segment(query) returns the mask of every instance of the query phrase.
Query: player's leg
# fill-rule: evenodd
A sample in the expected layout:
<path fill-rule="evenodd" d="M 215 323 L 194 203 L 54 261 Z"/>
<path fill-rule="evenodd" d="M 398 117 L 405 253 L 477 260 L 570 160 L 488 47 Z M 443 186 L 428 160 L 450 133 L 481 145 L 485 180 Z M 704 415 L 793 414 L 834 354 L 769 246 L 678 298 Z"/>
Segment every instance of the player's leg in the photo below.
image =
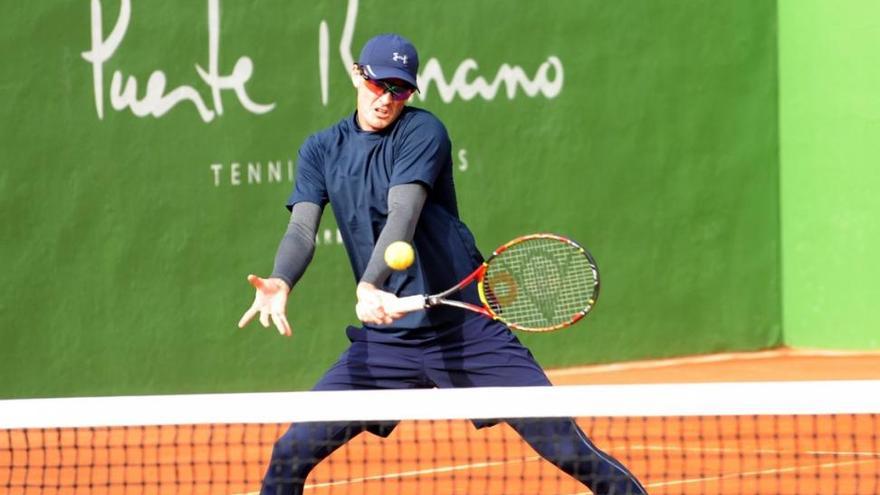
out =
<path fill-rule="evenodd" d="M 317 423 L 293 424 L 274 446 L 271 461 L 264 480 L 261 495 L 300 495 L 309 472 L 320 462 L 339 447 L 364 430 L 380 436 L 388 436 L 396 425 L 393 421 L 373 424 Z M 317 383 L 312 390 L 355 390 L 393 388 L 412 388 L 419 385 L 422 378 L 420 357 L 407 348 L 400 349 L 387 345 L 364 341 L 366 331 L 350 326 L 347 332 L 351 345 Z"/>
<path fill-rule="evenodd" d="M 305 481 L 310 471 L 321 461 L 339 447 L 364 430 L 362 425 L 339 423 L 299 423 L 290 426 L 286 433 L 277 440 L 273 448 L 272 457 L 262 484 L 261 495 L 302 495 Z"/>
<path fill-rule="evenodd" d="M 632 474 L 617 460 L 594 445 L 572 419 L 564 418 L 545 419 L 513 420 L 508 422 L 536 452 L 568 474 L 587 486 L 595 495 L 646 495 L 646 491 Z"/>
<path fill-rule="evenodd" d="M 543 370 L 532 355 L 505 326 L 482 317 L 477 316 L 468 319 L 459 332 L 450 332 L 447 339 L 428 351 L 426 358 L 429 376 L 439 387 L 539 386 L 552 385 Z M 614 458 L 596 447 L 570 418 L 554 420 L 522 420 L 509 422 L 540 455 L 593 490 L 596 495 L 642 495 L 646 493 L 635 477 Z M 476 421 L 478 428 L 493 423 Z"/>

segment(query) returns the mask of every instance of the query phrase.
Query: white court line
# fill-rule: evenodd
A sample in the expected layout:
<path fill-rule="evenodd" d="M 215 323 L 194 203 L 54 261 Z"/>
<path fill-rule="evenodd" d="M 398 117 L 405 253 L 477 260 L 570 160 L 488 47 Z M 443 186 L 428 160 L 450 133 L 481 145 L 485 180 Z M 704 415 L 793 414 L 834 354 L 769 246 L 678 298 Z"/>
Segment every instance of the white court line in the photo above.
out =
<path fill-rule="evenodd" d="M 370 481 L 411 477 L 434 474 L 451 472 L 474 469 L 481 469 L 512 464 L 518 464 L 537 461 L 541 459 L 539 455 L 518 459 L 486 462 L 429 468 L 418 470 L 407 471 L 396 473 L 390 473 L 330 482 L 311 484 L 307 484 L 305 488 L 318 488 L 335 486 L 347 484 L 355 484 Z"/>
<path fill-rule="evenodd" d="M 646 488 L 691 484 L 710 481 L 718 481 L 735 478 L 745 478 L 758 477 L 763 475 L 788 473 L 812 469 L 826 469 L 844 466 L 860 464 L 873 461 L 873 457 L 880 457 L 880 453 L 874 452 L 840 452 L 809 451 L 800 453 L 806 455 L 855 455 L 872 457 L 867 459 L 794 466 L 753 471 L 731 473 L 713 476 L 650 483 L 644 484 Z M 519 459 L 447 466 L 375 475 L 331 482 L 309 484 L 305 485 L 305 490 L 361 483 L 387 479 L 395 479 L 475 469 L 482 469 L 499 466 L 540 461 L 541 456 L 533 456 Z M 795 451 L 770 451 L 762 450 L 761 453 L 774 454 L 793 454 Z M 661 450 L 663 447 L 639 446 L 634 446 L 634 449 L 651 450 Z M 589 491 L 559 495 L 589 495 Z M 738 452 L 734 449 L 713 449 L 713 451 L 719 451 Z M 258 495 L 257 491 L 234 495 Z M 682 449 L 677 450 L 707 450 L 705 449 Z"/>
<path fill-rule="evenodd" d="M 726 479 L 748 477 L 755 477 L 767 474 L 785 473 L 817 468 L 822 469 L 832 468 L 842 466 L 860 464 L 873 461 L 870 459 L 856 461 L 825 463 L 812 465 L 796 466 L 738 473 L 734 473 L 715 476 L 652 483 L 644 485 L 647 487 L 656 487 L 678 485 L 698 483 L 708 481 L 718 481 Z"/>
<path fill-rule="evenodd" d="M 426 475 L 459 471 L 474 469 L 483 469 L 498 466 L 533 462 L 541 460 L 541 456 L 531 456 L 529 457 L 510 460 L 496 461 L 446 466 L 393 473 L 387 473 L 330 482 L 318 483 L 307 483 L 304 488 L 306 490 L 336 486 L 362 483 L 372 481 L 413 477 Z M 259 492 L 247 492 L 233 495 L 258 495 Z"/>
<path fill-rule="evenodd" d="M 868 451 L 835 451 L 759 449 L 749 451 L 749 454 L 778 455 L 829 456 L 867 457 L 867 459 L 821 463 L 725 474 L 713 476 L 649 483 L 646 488 L 688 484 L 737 478 L 746 478 L 777 473 L 788 473 L 811 469 L 825 469 L 871 462 L 876 458 L 880 458 L 880 452 Z M 388 479 L 410 478 L 419 476 L 477 469 L 484 469 L 499 466 L 540 461 L 541 456 L 532 456 L 524 458 L 456 465 L 380 474 L 336 481 L 306 484 L 306 490 L 346 485 L 350 485 Z M 631 445 L 630 450 L 656 451 L 700 452 L 705 453 L 740 453 L 739 449 L 728 448 L 684 447 L 653 445 Z M 560 495 L 590 495 L 588 491 Z M 247 492 L 233 495 L 258 495 L 258 492 Z"/>
<path fill-rule="evenodd" d="M 795 450 L 761 449 L 752 449 L 748 451 L 749 454 L 786 455 L 825 456 L 874 457 L 880 458 L 880 452 L 870 451 L 837 451 Z M 718 453 L 740 453 L 741 449 L 713 447 L 688 447 L 666 446 L 632 445 L 629 450 L 658 451 L 695 452 Z"/>

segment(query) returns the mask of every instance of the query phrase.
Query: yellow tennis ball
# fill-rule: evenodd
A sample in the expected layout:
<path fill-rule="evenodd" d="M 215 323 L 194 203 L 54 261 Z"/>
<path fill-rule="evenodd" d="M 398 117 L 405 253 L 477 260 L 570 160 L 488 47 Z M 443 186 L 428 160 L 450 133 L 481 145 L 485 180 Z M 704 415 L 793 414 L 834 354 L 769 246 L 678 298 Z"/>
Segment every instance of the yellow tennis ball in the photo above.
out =
<path fill-rule="evenodd" d="M 388 266 L 394 270 L 405 270 L 414 262 L 414 251 L 411 245 L 403 241 L 397 241 L 390 244 L 386 249 L 384 254 L 384 258 Z"/>

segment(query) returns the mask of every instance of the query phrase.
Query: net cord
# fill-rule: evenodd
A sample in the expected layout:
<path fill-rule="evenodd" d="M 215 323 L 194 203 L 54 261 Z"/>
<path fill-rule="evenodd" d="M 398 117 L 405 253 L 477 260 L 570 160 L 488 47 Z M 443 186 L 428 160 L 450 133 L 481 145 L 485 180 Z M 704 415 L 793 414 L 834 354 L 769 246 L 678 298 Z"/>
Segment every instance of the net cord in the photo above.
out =
<path fill-rule="evenodd" d="M 278 423 L 323 421 L 556 417 L 753 415 L 850 414 L 880 413 L 880 380 L 853 380 L 846 381 L 761 382 L 622 385 L 589 385 L 542 387 L 345 391 L 173 395 L 0 400 L 0 429 L 223 423 Z"/>

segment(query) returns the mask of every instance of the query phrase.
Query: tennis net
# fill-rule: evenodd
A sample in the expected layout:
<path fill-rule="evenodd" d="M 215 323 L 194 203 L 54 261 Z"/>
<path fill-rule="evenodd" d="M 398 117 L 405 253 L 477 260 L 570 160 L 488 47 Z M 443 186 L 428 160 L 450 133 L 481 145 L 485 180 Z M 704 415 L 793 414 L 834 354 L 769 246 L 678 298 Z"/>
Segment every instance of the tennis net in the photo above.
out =
<path fill-rule="evenodd" d="M 11 494 L 241 494 L 258 492 L 275 442 L 290 423 L 387 425 L 387 421 L 403 420 L 385 439 L 368 433 L 359 435 L 321 462 L 308 477 L 305 494 L 455 494 L 503 495 L 524 494 L 571 495 L 591 492 L 538 455 L 506 423 L 476 430 L 470 419 L 573 417 L 597 446 L 619 459 L 641 480 L 650 494 L 880 494 L 880 381 L 833 381 L 638 385 L 608 385 L 435 390 L 271 393 L 6 400 L 0 402 L 0 492 Z"/>

